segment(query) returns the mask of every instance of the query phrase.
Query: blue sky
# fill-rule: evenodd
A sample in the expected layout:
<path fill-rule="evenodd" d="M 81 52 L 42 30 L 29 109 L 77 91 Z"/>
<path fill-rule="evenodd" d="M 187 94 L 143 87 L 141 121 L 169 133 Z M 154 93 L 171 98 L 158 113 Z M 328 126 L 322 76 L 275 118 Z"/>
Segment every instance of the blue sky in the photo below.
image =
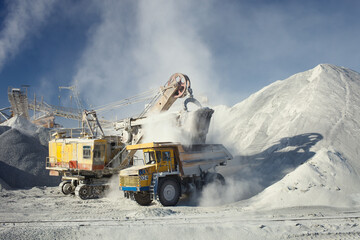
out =
<path fill-rule="evenodd" d="M 266 0 L 231 0 L 217 1 L 213 0 L 185 1 L 162 0 L 156 1 L 64 0 L 60 1 L 46 0 L 13 0 L 0 2 L 0 108 L 9 106 L 7 98 L 7 90 L 9 86 L 18 87 L 25 84 L 30 85 L 29 92 L 30 98 L 35 91 L 38 97 L 43 96 L 45 101 L 52 104 L 60 104 L 69 106 L 69 99 L 66 91 L 59 92 L 58 87 L 76 84 L 82 100 L 89 108 L 116 101 L 164 84 L 174 72 L 183 72 L 191 78 L 195 95 L 202 99 L 207 97 L 210 105 L 224 104 L 231 106 L 276 80 L 284 79 L 296 73 L 310 69 L 321 63 L 329 63 L 350 68 L 360 73 L 360 1 L 354 0 L 337 1 L 333 0 L 272 1 Z"/>

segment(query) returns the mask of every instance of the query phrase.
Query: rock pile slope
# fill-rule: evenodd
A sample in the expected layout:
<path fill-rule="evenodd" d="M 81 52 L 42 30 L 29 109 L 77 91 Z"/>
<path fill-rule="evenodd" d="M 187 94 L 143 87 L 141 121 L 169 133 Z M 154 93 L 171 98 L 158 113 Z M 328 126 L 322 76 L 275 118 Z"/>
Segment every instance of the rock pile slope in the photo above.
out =
<path fill-rule="evenodd" d="M 0 179 L 2 179 L 2 187 L 21 188 L 26 188 L 36 186 L 53 186 L 58 184 L 59 180 L 58 178 L 49 176 L 49 172 L 45 168 L 45 161 L 48 154 L 48 150 L 47 145 L 43 145 L 40 140 L 46 143 L 46 139 L 45 136 L 47 131 L 45 129 L 41 129 L 21 117 L 15 117 L 0 125 Z"/>
<path fill-rule="evenodd" d="M 215 142 L 222 142 L 231 149 L 236 158 L 224 173 L 232 180 L 236 186 L 231 188 L 233 200 L 239 200 L 253 196 L 252 200 L 252 206 L 261 208 L 312 205 L 348 206 L 360 204 L 360 165 L 358 144 L 360 140 L 360 74 L 349 69 L 328 64 L 321 64 L 310 70 L 296 74 L 285 80 L 278 81 L 264 88 L 238 104 L 230 108 L 223 106 L 217 107 L 211 124 L 210 139 Z M 249 190 L 236 191 L 246 185 Z"/>

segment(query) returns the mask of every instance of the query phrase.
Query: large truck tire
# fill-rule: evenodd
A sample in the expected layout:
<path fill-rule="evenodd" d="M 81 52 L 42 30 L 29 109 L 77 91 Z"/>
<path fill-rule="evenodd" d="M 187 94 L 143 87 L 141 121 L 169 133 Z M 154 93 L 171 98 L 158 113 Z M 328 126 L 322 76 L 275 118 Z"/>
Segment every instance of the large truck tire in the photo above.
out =
<path fill-rule="evenodd" d="M 218 185 L 225 185 L 225 178 L 219 173 L 212 173 L 208 172 L 205 176 L 205 185 L 211 184 L 214 183 Z"/>
<path fill-rule="evenodd" d="M 160 186 L 158 194 L 160 203 L 164 206 L 175 206 L 178 202 L 180 198 L 181 192 L 180 184 L 174 179 L 170 178 L 166 178 L 160 181 Z"/>
<path fill-rule="evenodd" d="M 150 193 L 148 192 L 136 192 L 138 193 L 134 193 L 134 196 L 135 200 L 138 204 L 142 206 L 146 206 L 150 205 L 152 201 L 150 195 Z"/>

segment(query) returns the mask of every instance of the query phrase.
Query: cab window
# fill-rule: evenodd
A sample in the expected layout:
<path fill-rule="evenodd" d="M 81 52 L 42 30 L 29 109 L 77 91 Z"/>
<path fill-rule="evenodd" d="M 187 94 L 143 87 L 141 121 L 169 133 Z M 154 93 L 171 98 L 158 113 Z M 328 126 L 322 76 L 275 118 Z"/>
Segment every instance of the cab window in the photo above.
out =
<path fill-rule="evenodd" d="M 155 153 L 153 152 L 144 152 L 145 165 L 146 164 L 154 164 L 155 162 Z"/>
<path fill-rule="evenodd" d="M 163 161 L 171 161 L 171 156 L 169 151 L 165 151 L 167 152 L 163 152 L 162 155 Z"/>
<path fill-rule="evenodd" d="M 94 147 L 93 156 L 94 160 L 94 164 L 99 165 L 104 164 L 104 159 L 105 145 L 95 145 Z"/>
<path fill-rule="evenodd" d="M 158 163 L 160 163 L 161 159 L 161 151 L 156 151 L 157 164 Z"/>
<path fill-rule="evenodd" d="M 104 153 L 105 147 L 104 145 L 95 145 L 94 148 L 94 158 L 100 158 L 102 157 Z"/>
<path fill-rule="evenodd" d="M 86 159 L 90 159 L 91 157 L 91 146 L 83 146 L 83 158 Z"/>

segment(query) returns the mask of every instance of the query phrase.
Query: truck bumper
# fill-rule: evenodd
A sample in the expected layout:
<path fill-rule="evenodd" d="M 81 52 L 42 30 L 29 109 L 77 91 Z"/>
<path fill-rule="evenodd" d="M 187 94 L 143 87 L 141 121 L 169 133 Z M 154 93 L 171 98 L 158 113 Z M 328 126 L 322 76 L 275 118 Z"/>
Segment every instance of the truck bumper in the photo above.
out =
<path fill-rule="evenodd" d="M 132 191 L 136 192 L 141 191 L 149 191 L 150 189 L 150 187 L 149 186 L 145 187 L 125 187 L 123 186 L 118 188 L 120 188 L 120 190 L 125 191 Z"/>

